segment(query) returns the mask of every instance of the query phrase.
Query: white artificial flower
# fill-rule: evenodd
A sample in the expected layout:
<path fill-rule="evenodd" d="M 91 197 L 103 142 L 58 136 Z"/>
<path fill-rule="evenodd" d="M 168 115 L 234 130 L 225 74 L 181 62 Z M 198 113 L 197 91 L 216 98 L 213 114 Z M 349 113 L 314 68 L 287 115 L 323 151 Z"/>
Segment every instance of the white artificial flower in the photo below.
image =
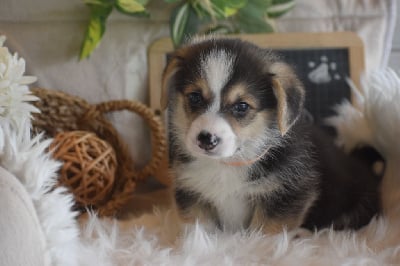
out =
<path fill-rule="evenodd" d="M 32 95 L 27 85 L 37 81 L 36 77 L 23 75 L 25 71 L 25 60 L 22 58 L 18 58 L 17 52 L 13 55 L 9 52 L 8 48 L 3 46 L 6 38 L 4 36 L 0 36 L 0 126 L 4 123 L 9 123 L 16 128 L 26 125 L 30 126 L 31 113 L 40 111 L 28 102 L 39 100 L 37 97 Z"/>

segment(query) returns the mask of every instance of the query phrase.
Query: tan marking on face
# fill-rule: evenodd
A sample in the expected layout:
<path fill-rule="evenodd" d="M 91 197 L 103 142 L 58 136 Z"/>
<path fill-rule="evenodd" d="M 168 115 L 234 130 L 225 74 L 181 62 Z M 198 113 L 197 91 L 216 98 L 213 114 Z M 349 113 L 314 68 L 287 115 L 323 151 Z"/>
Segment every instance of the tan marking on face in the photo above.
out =
<path fill-rule="evenodd" d="M 207 84 L 205 80 L 200 78 L 183 89 L 183 94 L 179 94 L 181 101 L 178 102 L 178 105 L 183 107 L 184 112 L 185 110 L 186 120 L 190 123 L 191 123 L 202 113 L 192 112 L 190 111 L 190 107 L 189 102 L 188 95 L 193 92 L 200 92 L 205 102 L 211 101 L 211 100 L 213 96 L 211 91 L 207 86 Z"/>
<path fill-rule="evenodd" d="M 246 84 L 238 84 L 231 87 L 225 96 L 224 95 L 225 106 L 231 106 L 238 102 L 245 102 L 249 104 L 250 108 L 247 115 L 239 120 L 234 117 L 230 115 L 227 115 L 227 119 L 236 135 L 243 138 L 250 138 L 258 136 L 263 133 L 269 119 L 272 115 L 272 113 L 266 110 L 262 111 L 257 111 L 259 105 L 259 101 L 253 95 L 249 93 Z"/>
<path fill-rule="evenodd" d="M 239 138 L 248 139 L 253 138 L 265 133 L 265 128 L 268 127 L 268 121 L 270 121 L 272 116 L 272 112 L 265 110 L 257 113 L 254 109 L 248 112 L 254 112 L 254 114 L 249 114 L 249 120 L 251 121 L 246 121 L 246 117 L 244 120 L 238 121 L 233 117 L 229 117 L 228 120 L 232 128 L 235 133 Z"/>
<path fill-rule="evenodd" d="M 175 109 L 175 114 L 172 118 L 172 122 L 175 126 L 179 127 L 179 133 L 182 134 L 186 134 L 189 128 L 190 124 L 193 120 L 195 118 L 190 118 L 186 113 L 185 109 L 184 96 L 180 94 L 177 94 L 177 97 Z M 184 139 L 184 137 L 180 135 L 180 139 Z"/>
<path fill-rule="evenodd" d="M 184 89 L 183 91 L 185 96 L 193 92 L 201 92 L 204 99 L 207 100 L 211 99 L 213 95 L 207 84 L 207 83 L 204 79 L 200 78 L 185 88 Z"/>
<path fill-rule="evenodd" d="M 237 102 L 242 101 L 243 101 L 249 104 L 251 108 L 256 109 L 257 109 L 258 105 L 258 100 L 252 95 L 248 93 L 247 85 L 243 84 L 238 84 L 236 85 L 235 85 L 231 88 L 229 90 L 224 98 L 225 104 L 227 105 L 231 105 Z"/>

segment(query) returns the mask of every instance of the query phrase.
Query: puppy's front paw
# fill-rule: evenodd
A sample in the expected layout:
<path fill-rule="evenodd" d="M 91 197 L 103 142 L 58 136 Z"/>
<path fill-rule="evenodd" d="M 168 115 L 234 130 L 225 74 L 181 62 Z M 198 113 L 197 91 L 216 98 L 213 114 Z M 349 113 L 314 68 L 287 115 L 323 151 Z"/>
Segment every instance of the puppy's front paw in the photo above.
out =
<path fill-rule="evenodd" d="M 196 231 L 197 232 L 201 232 L 214 233 L 221 230 L 213 223 L 211 222 L 205 222 L 204 220 L 200 220 L 196 219 L 193 223 L 182 223 L 181 225 L 181 229 L 184 234 L 188 234 L 188 233 Z"/>
<path fill-rule="evenodd" d="M 296 239 L 309 238 L 311 237 L 313 233 L 309 230 L 304 228 L 299 227 L 294 229 L 289 232 L 288 233 L 291 240 Z"/>

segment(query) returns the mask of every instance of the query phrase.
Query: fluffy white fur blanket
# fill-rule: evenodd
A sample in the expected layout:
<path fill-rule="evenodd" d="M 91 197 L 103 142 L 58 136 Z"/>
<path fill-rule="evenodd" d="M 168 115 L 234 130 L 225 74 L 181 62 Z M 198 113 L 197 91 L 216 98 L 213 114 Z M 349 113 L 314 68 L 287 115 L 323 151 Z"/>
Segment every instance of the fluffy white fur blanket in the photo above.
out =
<path fill-rule="evenodd" d="M 382 188 L 384 202 L 385 216 L 375 219 L 367 226 L 356 232 L 337 232 L 328 229 L 323 231 L 307 234 L 302 232 L 301 237 L 293 238 L 295 232 L 286 232 L 273 236 L 267 236 L 257 232 L 239 232 L 235 234 L 208 231 L 198 224 L 181 229 L 173 210 L 156 211 L 128 221 L 119 221 L 107 219 L 99 219 L 93 214 L 81 224 L 79 239 L 77 235 L 78 226 L 73 219 L 74 214 L 69 211 L 71 204 L 69 196 L 64 195 L 62 188 L 51 191 L 47 188 L 53 184 L 58 165 L 44 154 L 44 148 L 48 143 L 22 136 L 16 137 L 4 131 L 0 136 L 1 164 L 15 174 L 27 188 L 34 201 L 47 237 L 54 264 L 59 265 L 389 265 L 400 264 L 400 214 L 399 210 L 400 180 L 400 148 L 397 144 L 397 138 L 400 134 L 400 79 L 391 70 L 373 73 L 364 79 L 363 94 L 358 94 L 356 104 L 344 103 L 337 108 L 338 115 L 328 121 L 338 128 L 340 135 L 338 143 L 348 149 L 360 144 L 367 143 L 377 148 L 387 159 L 387 167 Z"/>
<path fill-rule="evenodd" d="M 52 140 L 42 140 L 40 135 L 32 139 L 30 138 L 29 125 L 16 131 L 10 124 L 1 122 L 0 125 L 0 165 L 6 169 L 16 177 L 26 189 L 31 198 L 44 234 L 46 241 L 46 251 L 51 261 L 51 265 L 78 265 L 78 255 L 80 242 L 79 235 L 79 229 L 76 220 L 76 213 L 72 212 L 73 198 L 64 187 L 53 188 L 57 182 L 57 172 L 61 165 L 60 163 L 53 160 L 45 151 Z M 17 246 L 15 256 L 23 256 L 23 254 L 18 254 L 18 248 Z M 6 215 L 7 210 L 2 210 L 2 215 Z"/>

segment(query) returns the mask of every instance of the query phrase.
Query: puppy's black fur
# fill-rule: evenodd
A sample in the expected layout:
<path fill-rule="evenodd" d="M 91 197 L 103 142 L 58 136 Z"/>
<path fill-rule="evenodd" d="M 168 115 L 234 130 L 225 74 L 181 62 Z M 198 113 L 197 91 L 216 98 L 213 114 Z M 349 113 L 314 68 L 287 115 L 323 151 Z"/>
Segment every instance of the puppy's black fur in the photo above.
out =
<path fill-rule="evenodd" d="M 380 176 L 374 173 L 372 168 L 373 162 L 370 162 L 354 154 L 347 155 L 335 146 L 331 137 L 319 128 L 313 127 L 310 135 L 313 145 L 313 153 L 317 163 L 315 168 L 321 177 L 319 185 L 320 193 L 319 197 L 311 208 L 303 224 L 303 226 L 309 229 L 331 226 L 335 229 L 344 229 L 348 228 L 357 229 L 369 223 L 372 217 L 380 212 L 380 201 L 379 192 Z"/>

